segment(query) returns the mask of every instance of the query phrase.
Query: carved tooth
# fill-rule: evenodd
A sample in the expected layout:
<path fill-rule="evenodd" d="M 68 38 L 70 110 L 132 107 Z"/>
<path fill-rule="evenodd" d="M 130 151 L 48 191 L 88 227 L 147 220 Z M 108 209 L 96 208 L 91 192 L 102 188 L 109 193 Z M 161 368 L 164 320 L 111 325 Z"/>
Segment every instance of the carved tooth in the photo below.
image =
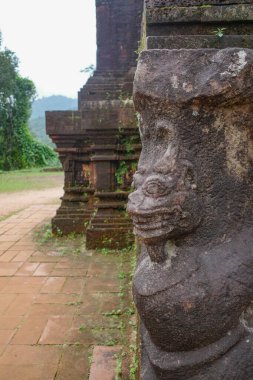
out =
<path fill-rule="evenodd" d="M 159 263 L 166 261 L 167 257 L 167 253 L 165 249 L 165 246 L 166 242 L 163 242 L 156 245 L 146 245 L 147 251 L 150 257 L 151 261 Z"/>

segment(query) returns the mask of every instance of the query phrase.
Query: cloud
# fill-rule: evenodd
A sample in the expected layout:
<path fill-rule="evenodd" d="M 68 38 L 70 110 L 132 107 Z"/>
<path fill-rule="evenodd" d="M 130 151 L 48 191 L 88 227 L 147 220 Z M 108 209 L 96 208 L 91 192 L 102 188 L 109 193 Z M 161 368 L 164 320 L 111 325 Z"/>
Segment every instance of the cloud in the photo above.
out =
<path fill-rule="evenodd" d="M 95 6 L 95 0 L 24 0 L 20 1 L 14 0 L 0 0 L 0 26 L 3 36 L 3 44 L 16 53 L 20 61 L 20 73 L 34 81 L 40 96 L 59 94 L 76 97 L 78 91 L 83 85 L 88 77 L 80 73 L 80 69 L 95 63 L 96 49 Z"/>

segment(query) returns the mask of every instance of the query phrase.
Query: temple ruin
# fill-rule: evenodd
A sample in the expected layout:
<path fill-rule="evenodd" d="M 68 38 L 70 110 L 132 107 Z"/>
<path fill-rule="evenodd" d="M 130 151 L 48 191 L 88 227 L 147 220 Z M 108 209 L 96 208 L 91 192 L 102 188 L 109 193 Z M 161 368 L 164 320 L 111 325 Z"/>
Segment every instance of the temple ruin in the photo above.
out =
<path fill-rule="evenodd" d="M 96 0 L 97 34 L 97 63 L 96 70 L 78 94 L 78 111 L 55 111 L 46 113 L 46 126 L 47 132 L 55 144 L 63 167 L 65 176 L 64 193 L 61 205 L 52 221 L 53 231 L 86 233 L 86 248 L 97 248 L 101 247 L 118 248 L 129 246 L 133 240 L 132 224 L 126 213 L 126 203 L 136 165 L 140 152 L 140 143 L 136 116 L 132 101 L 132 90 L 133 78 L 137 62 L 137 53 L 140 36 L 141 21 L 143 4 L 142 0 Z"/>

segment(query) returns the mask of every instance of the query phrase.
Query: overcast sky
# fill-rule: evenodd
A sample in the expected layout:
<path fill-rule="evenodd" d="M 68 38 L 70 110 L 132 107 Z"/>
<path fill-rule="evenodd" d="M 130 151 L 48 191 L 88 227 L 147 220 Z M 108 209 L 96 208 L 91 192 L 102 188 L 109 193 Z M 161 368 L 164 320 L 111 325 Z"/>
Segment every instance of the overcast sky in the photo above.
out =
<path fill-rule="evenodd" d="M 0 29 L 2 33 L 3 45 L 15 52 L 20 61 L 20 71 L 21 75 L 28 77 L 35 83 L 39 97 L 57 94 L 76 97 L 78 91 L 86 81 L 87 75 L 79 72 L 80 70 L 96 62 L 95 0 L 0 0 Z"/>

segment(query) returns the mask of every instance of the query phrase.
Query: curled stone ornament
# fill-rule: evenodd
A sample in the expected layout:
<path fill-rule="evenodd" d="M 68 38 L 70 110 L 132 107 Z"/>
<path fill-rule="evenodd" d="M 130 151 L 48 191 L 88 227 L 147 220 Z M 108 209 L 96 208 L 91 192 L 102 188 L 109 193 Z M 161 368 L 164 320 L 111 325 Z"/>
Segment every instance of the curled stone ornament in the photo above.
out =
<path fill-rule="evenodd" d="M 136 234 L 142 242 L 142 250 L 134 278 L 133 289 L 134 297 L 142 322 L 142 342 L 143 340 L 141 379 L 146 380 L 164 379 L 171 380 L 253 380 L 253 314 L 252 310 L 253 290 L 253 217 L 252 210 L 253 187 L 253 50 L 229 48 L 222 50 L 213 49 L 177 50 L 149 50 L 142 53 L 139 61 L 134 83 L 134 106 L 141 116 L 141 126 L 142 152 L 134 179 L 135 191 L 129 196 L 128 211 L 132 217 Z"/>

